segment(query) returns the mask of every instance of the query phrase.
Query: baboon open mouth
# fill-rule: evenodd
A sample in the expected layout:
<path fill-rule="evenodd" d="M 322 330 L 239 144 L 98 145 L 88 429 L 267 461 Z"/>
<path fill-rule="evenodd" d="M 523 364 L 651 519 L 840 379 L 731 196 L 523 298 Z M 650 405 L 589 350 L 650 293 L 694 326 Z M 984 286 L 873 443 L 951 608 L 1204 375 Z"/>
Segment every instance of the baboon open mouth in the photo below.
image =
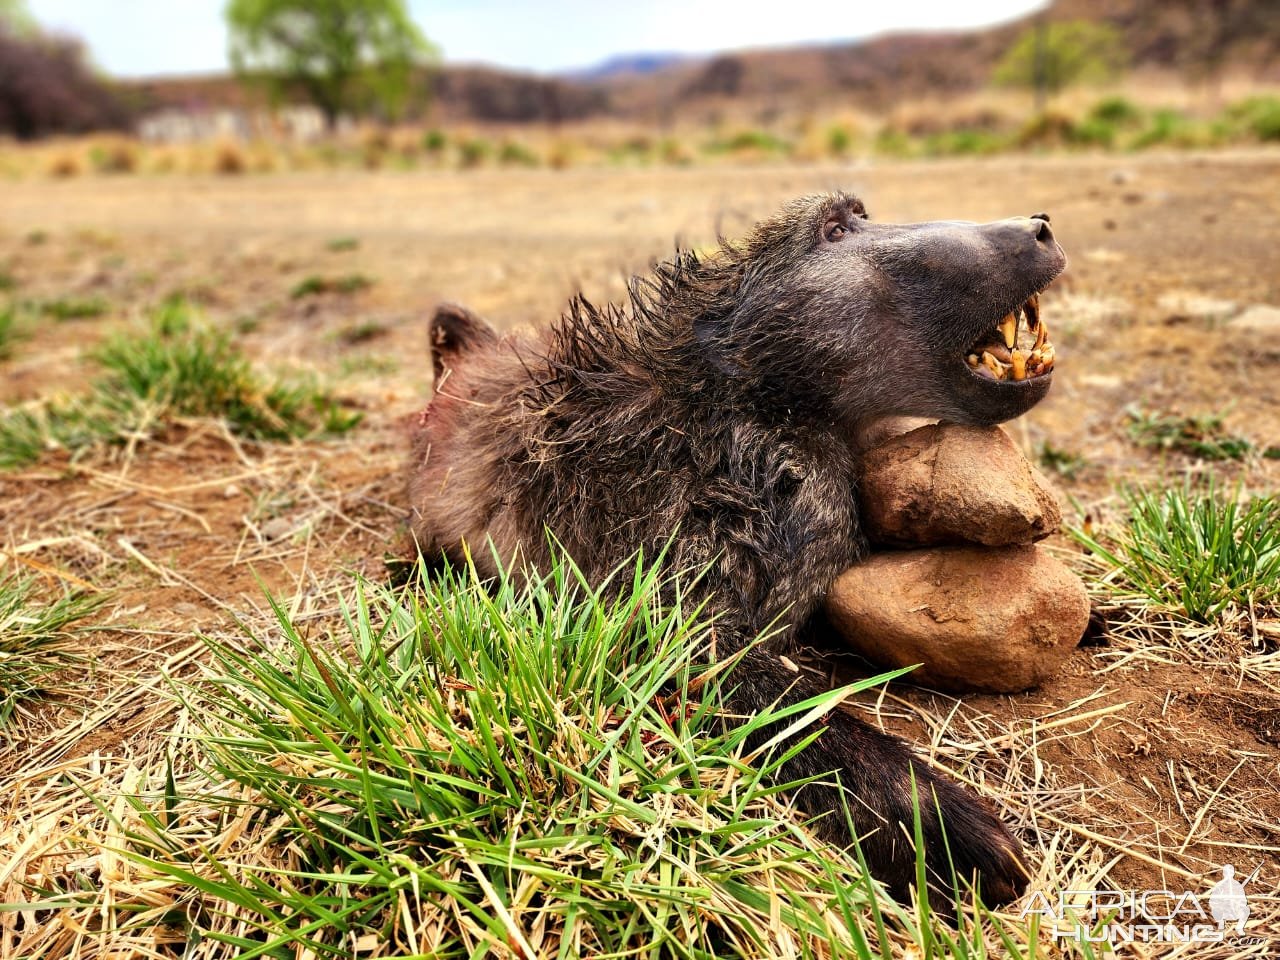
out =
<path fill-rule="evenodd" d="M 1049 376 L 1053 369 L 1055 358 L 1054 345 L 1049 341 L 1047 327 L 1040 313 L 1040 292 L 1035 292 L 1022 303 L 1004 316 L 985 334 L 966 351 L 965 361 L 973 374 L 992 381 L 1023 382 Z"/>

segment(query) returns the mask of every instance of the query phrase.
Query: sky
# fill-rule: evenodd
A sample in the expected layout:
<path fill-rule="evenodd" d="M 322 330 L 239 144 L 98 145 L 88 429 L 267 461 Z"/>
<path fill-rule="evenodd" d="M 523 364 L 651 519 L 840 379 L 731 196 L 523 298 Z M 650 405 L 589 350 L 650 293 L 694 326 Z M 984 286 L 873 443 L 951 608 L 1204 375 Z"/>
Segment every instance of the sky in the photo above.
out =
<path fill-rule="evenodd" d="M 855 39 L 899 30 L 979 27 L 1010 19 L 1044 4 L 1035 0 L 706 0 L 450 0 L 409 0 L 411 13 L 450 63 L 482 63 L 547 72 L 589 67 L 616 55 L 635 53 L 706 53 L 721 50 Z M 31 13 L 43 26 L 76 34 L 86 41 L 94 63 L 114 75 L 133 76 L 213 72 L 227 69 L 223 0 L 26 0 Z"/>

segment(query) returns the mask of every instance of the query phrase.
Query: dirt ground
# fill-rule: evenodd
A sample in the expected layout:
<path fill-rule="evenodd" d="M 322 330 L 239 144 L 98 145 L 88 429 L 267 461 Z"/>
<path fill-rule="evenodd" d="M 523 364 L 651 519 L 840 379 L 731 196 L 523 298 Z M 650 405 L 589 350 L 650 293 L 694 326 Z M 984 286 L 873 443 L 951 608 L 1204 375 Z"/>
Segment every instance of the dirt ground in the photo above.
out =
<path fill-rule="evenodd" d="M 1125 407 L 1189 414 L 1224 412 L 1227 428 L 1263 446 L 1280 444 L 1280 327 L 1244 333 L 1231 319 L 1256 306 L 1280 307 L 1280 152 L 1115 157 L 1022 157 L 892 165 L 134 178 L 9 182 L 0 189 L 0 263 L 21 299 L 102 298 L 110 307 L 102 318 L 46 322 L 1 365 L 0 400 L 11 405 L 78 389 L 93 372 L 83 355 L 109 333 L 137 324 L 147 306 L 183 292 L 265 367 L 311 371 L 366 412 L 363 425 L 342 440 L 289 445 L 247 445 L 216 426 L 194 423 L 76 460 L 54 453 L 33 467 L 0 474 L 0 573 L 18 569 L 111 594 L 91 637 L 94 666 L 80 693 L 32 706 L 0 738 L 0 826 L 12 826 L 45 779 L 78 768 L 114 787 L 173 722 L 173 705 L 159 694 L 161 669 L 181 673 L 201 654 L 197 637 L 269 621 L 264 584 L 304 621 L 331 616 L 354 570 L 379 578 L 402 533 L 402 422 L 423 405 L 431 378 L 424 324 L 437 299 L 459 299 L 502 325 L 546 323 L 578 289 L 595 299 L 618 298 L 625 278 L 681 244 L 698 247 L 738 233 L 790 195 L 838 187 L 858 192 L 876 220 L 990 219 L 1048 211 L 1071 266 L 1043 299 L 1060 360 L 1050 397 L 1008 431 L 1032 455 L 1044 442 L 1084 458 L 1074 478 L 1056 477 L 1073 520 L 1106 521 L 1121 481 L 1160 486 L 1212 469 L 1225 489 L 1274 493 L 1280 480 L 1280 460 L 1210 465 L 1137 447 L 1125 434 Z M 1116 620 L 1043 689 L 1014 697 L 948 697 L 900 684 L 859 704 L 995 800 L 1036 853 L 1039 885 L 1206 891 L 1229 862 L 1244 876 L 1261 867 L 1249 890 L 1260 957 L 1280 950 L 1280 661 L 1265 613 L 1240 635 L 1206 632 L 1199 656 L 1152 624 Z M 307 275 L 370 277 L 368 290 L 292 299 L 289 292 Z M 0 886 L 21 867 L 0 851 Z M 836 658 L 834 674 L 858 668 Z"/>

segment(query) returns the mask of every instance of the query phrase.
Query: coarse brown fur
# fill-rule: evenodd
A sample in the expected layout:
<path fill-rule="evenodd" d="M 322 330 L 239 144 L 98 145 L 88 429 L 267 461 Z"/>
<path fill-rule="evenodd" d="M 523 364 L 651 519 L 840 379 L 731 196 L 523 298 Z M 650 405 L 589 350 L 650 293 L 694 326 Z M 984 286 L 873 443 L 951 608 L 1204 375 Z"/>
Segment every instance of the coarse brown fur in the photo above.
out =
<path fill-rule="evenodd" d="M 982 225 L 953 223 L 899 225 L 870 223 L 858 199 L 841 194 L 798 199 L 746 238 L 706 259 L 687 252 L 633 282 L 628 304 L 600 309 L 578 297 L 558 322 L 533 335 L 499 335 L 460 306 L 441 306 L 432 327 L 437 389 L 415 432 L 410 488 L 414 532 L 424 556 L 461 560 L 467 550 L 483 574 L 496 573 L 493 555 L 537 567 L 547 563 L 549 530 L 590 577 L 603 577 L 639 549 L 652 557 L 673 537 L 665 561 L 675 570 L 707 569 L 697 588 L 717 616 L 717 656 L 740 651 L 770 626 L 783 628 L 741 660 L 727 708 L 747 716 L 774 702 L 793 703 L 821 692 L 785 660 L 836 576 L 865 552 L 854 496 L 858 458 L 850 440 L 871 421 L 898 414 L 990 423 L 1016 416 L 1043 397 L 1050 377 L 1026 384 L 997 384 L 977 378 L 963 363 L 964 352 L 1000 317 L 1050 281 L 1066 264 L 1043 215 Z M 851 842 L 840 793 L 871 870 L 901 899 L 914 881 L 911 782 L 918 783 L 928 863 L 937 877 L 978 879 L 986 903 L 1007 902 L 1024 888 L 1026 873 L 1018 843 L 987 804 L 912 755 L 906 744 L 839 710 L 817 741 L 782 768 L 784 782 L 819 776 L 796 796 L 832 842 Z"/>

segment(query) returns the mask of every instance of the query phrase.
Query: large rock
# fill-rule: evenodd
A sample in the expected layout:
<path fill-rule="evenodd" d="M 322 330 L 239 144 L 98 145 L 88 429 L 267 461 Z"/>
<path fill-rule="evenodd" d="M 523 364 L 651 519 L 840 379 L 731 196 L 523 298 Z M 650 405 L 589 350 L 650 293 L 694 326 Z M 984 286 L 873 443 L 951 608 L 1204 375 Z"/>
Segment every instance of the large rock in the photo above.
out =
<path fill-rule="evenodd" d="M 1001 428 L 934 424 L 897 436 L 868 451 L 864 458 L 859 494 L 864 530 L 872 543 L 887 545 L 917 545 L 974 543 L 992 546 L 1031 543 L 1057 531 L 1062 519 L 1056 499 L 1044 478 L 1028 463 Z"/>
<path fill-rule="evenodd" d="M 946 547 L 877 553 L 840 575 L 827 596 L 826 608 L 829 619 L 851 646 L 877 664 L 891 668 L 923 664 L 908 676 L 909 681 L 950 691 L 1018 692 L 1037 686 L 1055 672 L 1081 639 L 1089 619 L 1089 602 L 1083 583 L 1074 573 L 1040 547 L 1026 546 L 995 549 L 976 547 Z"/>

